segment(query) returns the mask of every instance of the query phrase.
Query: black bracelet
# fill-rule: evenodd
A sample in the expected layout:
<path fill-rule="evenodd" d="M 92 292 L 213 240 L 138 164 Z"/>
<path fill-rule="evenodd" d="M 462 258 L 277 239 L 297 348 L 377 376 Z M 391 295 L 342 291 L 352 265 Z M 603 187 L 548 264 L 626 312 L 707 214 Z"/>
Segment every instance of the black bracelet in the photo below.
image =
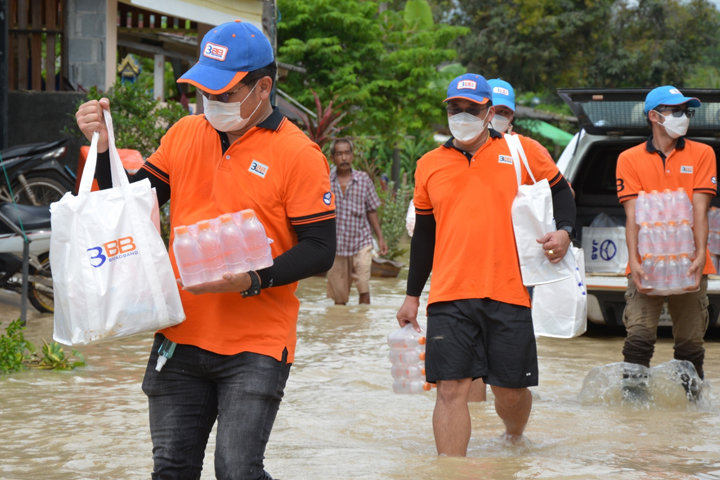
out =
<path fill-rule="evenodd" d="M 253 296 L 259 295 L 261 291 L 261 284 L 259 276 L 255 271 L 249 271 L 247 272 L 250 277 L 251 281 L 251 285 L 249 289 L 245 291 L 241 292 L 242 297 L 245 298 Z"/>

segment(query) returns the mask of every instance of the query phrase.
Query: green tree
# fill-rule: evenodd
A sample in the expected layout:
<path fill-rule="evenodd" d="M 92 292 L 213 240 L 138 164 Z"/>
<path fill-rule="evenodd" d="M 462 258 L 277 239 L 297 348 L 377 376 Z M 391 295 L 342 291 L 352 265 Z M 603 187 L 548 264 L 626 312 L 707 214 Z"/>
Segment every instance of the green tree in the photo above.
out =
<path fill-rule="evenodd" d="M 457 44 L 461 62 L 471 71 L 477 71 L 488 78 L 502 77 L 521 90 L 539 92 L 552 91 L 558 87 L 635 87 L 668 84 L 683 86 L 693 67 L 707 51 L 717 48 L 720 17 L 714 6 L 706 0 L 515 0 L 511 3 L 486 0 L 457 0 L 456 6 L 447 17 L 450 23 L 469 27 L 473 33 L 458 40 Z"/>
<path fill-rule="evenodd" d="M 427 24 L 428 16 L 421 2 L 413 1 L 408 12 L 390 9 L 380 12 L 377 3 L 370 1 L 338 0 L 279 0 L 282 21 L 278 25 L 280 61 L 305 66 L 307 74 L 291 72 L 282 88 L 305 104 L 312 105 L 310 89 L 315 90 L 324 102 L 338 96 L 338 102 L 346 102 L 350 106 L 346 121 L 351 122 L 353 134 L 378 136 L 385 144 L 393 145 L 408 132 L 416 130 L 431 131 L 434 124 L 443 122 L 444 113 L 441 106 L 445 89 L 433 88 L 439 65 L 454 59 L 457 54 L 447 45 L 469 30 L 444 24 Z"/>

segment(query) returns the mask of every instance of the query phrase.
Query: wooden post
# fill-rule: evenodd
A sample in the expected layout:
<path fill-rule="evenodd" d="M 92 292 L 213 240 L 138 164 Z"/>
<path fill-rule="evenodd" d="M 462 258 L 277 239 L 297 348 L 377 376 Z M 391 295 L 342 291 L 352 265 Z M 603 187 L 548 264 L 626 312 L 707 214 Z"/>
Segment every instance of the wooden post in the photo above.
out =
<path fill-rule="evenodd" d="M 31 10 L 32 18 L 32 28 L 36 33 L 31 33 L 31 82 L 32 90 L 38 91 L 42 89 L 42 79 L 41 75 L 42 69 L 42 34 L 38 32 L 42 29 L 42 0 L 32 0 Z"/>
<path fill-rule="evenodd" d="M 55 91 L 55 61 L 56 33 L 46 33 L 46 91 Z M 57 5 L 56 0 L 45 0 L 46 10 L 46 30 L 56 30 Z"/>
<path fill-rule="evenodd" d="M 0 0 L 0 150 L 7 148 L 8 100 L 7 94 L 10 84 L 9 71 L 10 57 L 12 53 L 8 48 L 9 38 L 8 34 L 10 21 L 9 10 L 9 0 Z"/>
<path fill-rule="evenodd" d="M 154 54 L 154 74 L 153 95 L 154 99 L 161 102 L 165 100 L 164 85 L 165 61 L 164 55 L 160 54 Z"/>
<path fill-rule="evenodd" d="M 18 62 L 17 66 L 18 70 L 18 90 L 28 90 L 28 33 L 20 33 L 17 35 L 18 43 Z M 17 19 L 17 28 L 27 30 L 28 28 L 28 20 L 27 15 L 28 13 L 27 0 L 18 0 Z"/>

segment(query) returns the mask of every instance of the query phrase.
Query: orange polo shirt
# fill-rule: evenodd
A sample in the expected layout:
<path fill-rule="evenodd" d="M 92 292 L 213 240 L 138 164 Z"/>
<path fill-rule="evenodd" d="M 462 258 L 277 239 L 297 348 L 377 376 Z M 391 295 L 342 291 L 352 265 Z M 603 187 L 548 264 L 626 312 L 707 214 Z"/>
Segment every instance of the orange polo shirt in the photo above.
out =
<path fill-rule="evenodd" d="M 618 198 L 621 203 L 637 197 L 640 191 L 650 192 L 654 190 L 661 192 L 666 189 L 676 190 L 682 186 L 691 198 L 693 193 L 705 193 L 713 196 L 717 195 L 717 172 L 715 152 L 710 146 L 680 137 L 676 147 L 667 158 L 654 148 L 651 136 L 647 141 L 621 153 L 618 159 L 616 173 Z M 708 253 L 703 275 L 716 273 Z M 625 273 L 630 273 L 629 265 Z"/>
<path fill-rule="evenodd" d="M 418 215 L 433 214 L 436 220 L 436 237 L 429 303 L 476 298 L 489 298 L 501 302 L 530 307 L 530 297 L 522 281 L 511 216 L 511 207 L 517 192 L 517 179 L 510 151 L 502 135 L 491 129 L 488 141 L 472 156 L 453 148 L 452 138 L 444 145 L 428 153 L 418 161 L 415 176 L 416 183 L 413 202 Z M 538 143 L 518 134 L 536 181 L 546 177 L 552 187 L 561 180 L 562 176 L 553 161 L 541 149 Z M 523 165 L 522 170 L 522 184 L 531 184 L 531 180 Z"/>
<path fill-rule="evenodd" d="M 203 115 L 186 116 L 173 126 L 162 139 L 160 147 L 147 161 L 143 168 L 170 185 L 170 215 L 172 228 L 214 218 L 224 213 L 253 209 L 272 240 L 271 248 L 274 259 L 298 243 L 292 226 L 334 218 L 334 199 L 330 192 L 329 166 L 319 147 L 276 109 L 265 121 L 250 130 L 223 153 L 220 137 Z M 281 360 L 284 348 L 288 350 L 288 363 L 294 359 L 299 301 L 295 295 L 297 283 L 264 289 L 260 295 L 243 299 L 239 293 L 218 293 L 195 295 L 181 290 L 180 294 L 187 319 L 183 323 L 161 331 L 167 338 L 179 344 L 190 344 L 220 354 L 229 355 L 247 351 L 270 356 Z M 170 258 L 179 279 L 176 263 L 171 247 Z"/>

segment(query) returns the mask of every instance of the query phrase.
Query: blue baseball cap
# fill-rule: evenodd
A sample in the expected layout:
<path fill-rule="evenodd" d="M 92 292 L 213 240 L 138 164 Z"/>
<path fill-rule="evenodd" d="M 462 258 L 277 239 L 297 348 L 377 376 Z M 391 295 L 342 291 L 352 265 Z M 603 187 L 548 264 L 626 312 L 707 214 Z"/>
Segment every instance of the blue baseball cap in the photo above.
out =
<path fill-rule="evenodd" d="M 199 61 L 179 79 L 177 83 L 189 83 L 211 94 L 218 94 L 223 93 L 233 86 L 250 72 L 270 65 L 274 60 L 273 50 L 271 44 L 262 32 L 252 24 L 235 20 L 218 26 L 212 29 L 204 36 Z"/>
<path fill-rule="evenodd" d="M 454 99 L 460 98 L 472 101 L 481 104 L 485 104 L 492 98 L 492 94 L 490 86 L 484 77 L 480 75 L 468 73 L 460 76 L 450 82 L 447 93 L 447 97 L 444 102 Z"/>
<path fill-rule="evenodd" d="M 645 115 L 648 115 L 649 111 L 661 105 L 679 105 L 687 103 L 689 107 L 697 108 L 702 104 L 696 97 L 686 97 L 675 87 L 668 85 L 664 86 L 658 87 L 649 92 L 645 101 L 644 111 Z"/>
<path fill-rule="evenodd" d="M 502 105 L 509 107 L 514 113 L 515 109 L 515 96 L 513 88 L 508 82 L 498 79 L 492 79 L 487 81 L 492 90 L 492 101 L 494 106 Z"/>

